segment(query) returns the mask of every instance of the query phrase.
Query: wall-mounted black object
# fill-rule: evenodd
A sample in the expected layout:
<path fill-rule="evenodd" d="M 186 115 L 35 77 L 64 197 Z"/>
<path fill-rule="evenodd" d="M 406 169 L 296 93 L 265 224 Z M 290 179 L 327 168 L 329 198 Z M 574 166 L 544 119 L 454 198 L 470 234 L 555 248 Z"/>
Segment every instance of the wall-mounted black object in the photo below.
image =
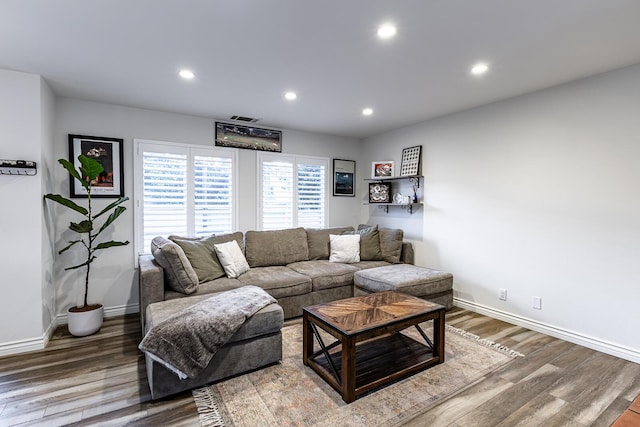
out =
<path fill-rule="evenodd" d="M 37 167 L 36 162 L 31 161 L 19 160 L 0 160 L 0 175 L 24 175 L 33 176 L 37 174 Z"/>

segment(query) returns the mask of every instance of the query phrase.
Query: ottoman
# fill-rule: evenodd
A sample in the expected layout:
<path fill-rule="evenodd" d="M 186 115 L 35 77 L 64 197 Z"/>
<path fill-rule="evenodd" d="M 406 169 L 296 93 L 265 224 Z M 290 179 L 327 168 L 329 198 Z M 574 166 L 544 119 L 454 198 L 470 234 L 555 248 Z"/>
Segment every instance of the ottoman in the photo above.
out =
<path fill-rule="evenodd" d="M 453 308 L 453 276 L 449 273 L 408 264 L 393 264 L 395 265 L 374 268 L 357 271 L 354 275 L 354 297 L 371 293 L 392 290 L 415 296 L 443 305 L 448 309 Z"/>
<path fill-rule="evenodd" d="M 182 380 L 174 373 L 145 355 L 147 375 L 152 399 L 156 399 L 195 388 L 272 364 L 279 362 L 282 358 L 282 338 L 281 331 L 284 321 L 284 315 L 281 306 L 277 304 L 271 304 L 258 311 L 244 323 L 218 352 L 214 356 L 205 370 L 195 377 Z M 154 325 L 198 302 L 216 294 L 212 293 L 205 295 L 164 301 L 151 304 L 146 308 L 146 332 Z"/>

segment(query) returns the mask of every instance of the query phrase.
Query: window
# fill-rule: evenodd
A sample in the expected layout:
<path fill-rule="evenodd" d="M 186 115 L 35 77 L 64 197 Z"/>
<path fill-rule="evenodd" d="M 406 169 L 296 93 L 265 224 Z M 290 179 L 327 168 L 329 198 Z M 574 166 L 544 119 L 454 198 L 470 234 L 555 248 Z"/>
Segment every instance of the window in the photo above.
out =
<path fill-rule="evenodd" d="M 322 228 L 328 226 L 328 210 L 327 181 L 328 159 L 311 157 L 278 155 L 269 153 L 258 153 L 258 189 L 259 205 L 258 228 L 262 230 L 271 230 L 295 227 Z"/>
<path fill-rule="evenodd" d="M 141 140 L 136 140 L 135 168 L 136 246 L 136 253 L 149 253 L 150 243 L 155 236 L 181 235 L 198 236 L 234 232 L 236 223 L 235 192 L 234 182 L 236 155 L 234 150 Z"/>

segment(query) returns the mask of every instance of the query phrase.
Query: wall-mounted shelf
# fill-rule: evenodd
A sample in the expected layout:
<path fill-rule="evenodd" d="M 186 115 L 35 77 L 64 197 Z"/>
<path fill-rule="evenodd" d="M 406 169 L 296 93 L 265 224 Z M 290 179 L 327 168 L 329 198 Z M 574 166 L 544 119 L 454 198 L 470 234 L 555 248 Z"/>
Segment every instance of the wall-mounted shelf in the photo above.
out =
<path fill-rule="evenodd" d="M 413 206 L 419 206 L 423 204 L 419 202 L 417 203 L 363 203 L 366 205 L 377 205 L 379 209 L 381 209 L 385 211 L 385 213 L 388 213 L 388 210 L 389 206 L 397 206 L 408 210 L 409 214 L 413 214 Z"/>
<path fill-rule="evenodd" d="M 393 198 L 393 187 L 402 188 L 398 181 L 407 181 L 413 186 L 414 196 L 416 191 L 420 186 L 421 175 L 410 175 L 412 176 L 386 177 L 366 178 L 363 180 L 373 182 L 369 184 L 370 189 L 369 199 L 369 203 L 363 203 L 366 205 L 376 205 L 388 214 L 389 206 L 398 206 L 412 214 L 415 206 L 419 206 L 423 204 L 414 198 L 414 202 L 406 202 L 398 203 L 398 201 L 405 201 L 404 197 L 397 199 Z M 406 196 L 408 200 L 411 197 Z"/>
<path fill-rule="evenodd" d="M 37 166 L 36 162 L 31 161 L 19 160 L 0 160 L 0 175 L 22 175 L 33 176 L 37 174 Z"/>

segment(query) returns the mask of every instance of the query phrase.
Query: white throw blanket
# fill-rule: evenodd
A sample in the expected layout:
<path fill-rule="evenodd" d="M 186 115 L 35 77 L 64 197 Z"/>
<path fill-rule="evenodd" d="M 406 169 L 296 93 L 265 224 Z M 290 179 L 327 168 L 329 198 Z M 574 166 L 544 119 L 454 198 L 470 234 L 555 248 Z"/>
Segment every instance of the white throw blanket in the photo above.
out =
<path fill-rule="evenodd" d="M 278 302 L 262 289 L 256 286 L 243 286 L 243 287 L 224 292 L 190 306 L 182 311 L 171 316 L 150 329 L 139 345 L 139 349 L 177 374 L 182 379 L 196 376 L 206 368 L 214 355 L 242 325 L 253 314 L 267 305 Z"/>

